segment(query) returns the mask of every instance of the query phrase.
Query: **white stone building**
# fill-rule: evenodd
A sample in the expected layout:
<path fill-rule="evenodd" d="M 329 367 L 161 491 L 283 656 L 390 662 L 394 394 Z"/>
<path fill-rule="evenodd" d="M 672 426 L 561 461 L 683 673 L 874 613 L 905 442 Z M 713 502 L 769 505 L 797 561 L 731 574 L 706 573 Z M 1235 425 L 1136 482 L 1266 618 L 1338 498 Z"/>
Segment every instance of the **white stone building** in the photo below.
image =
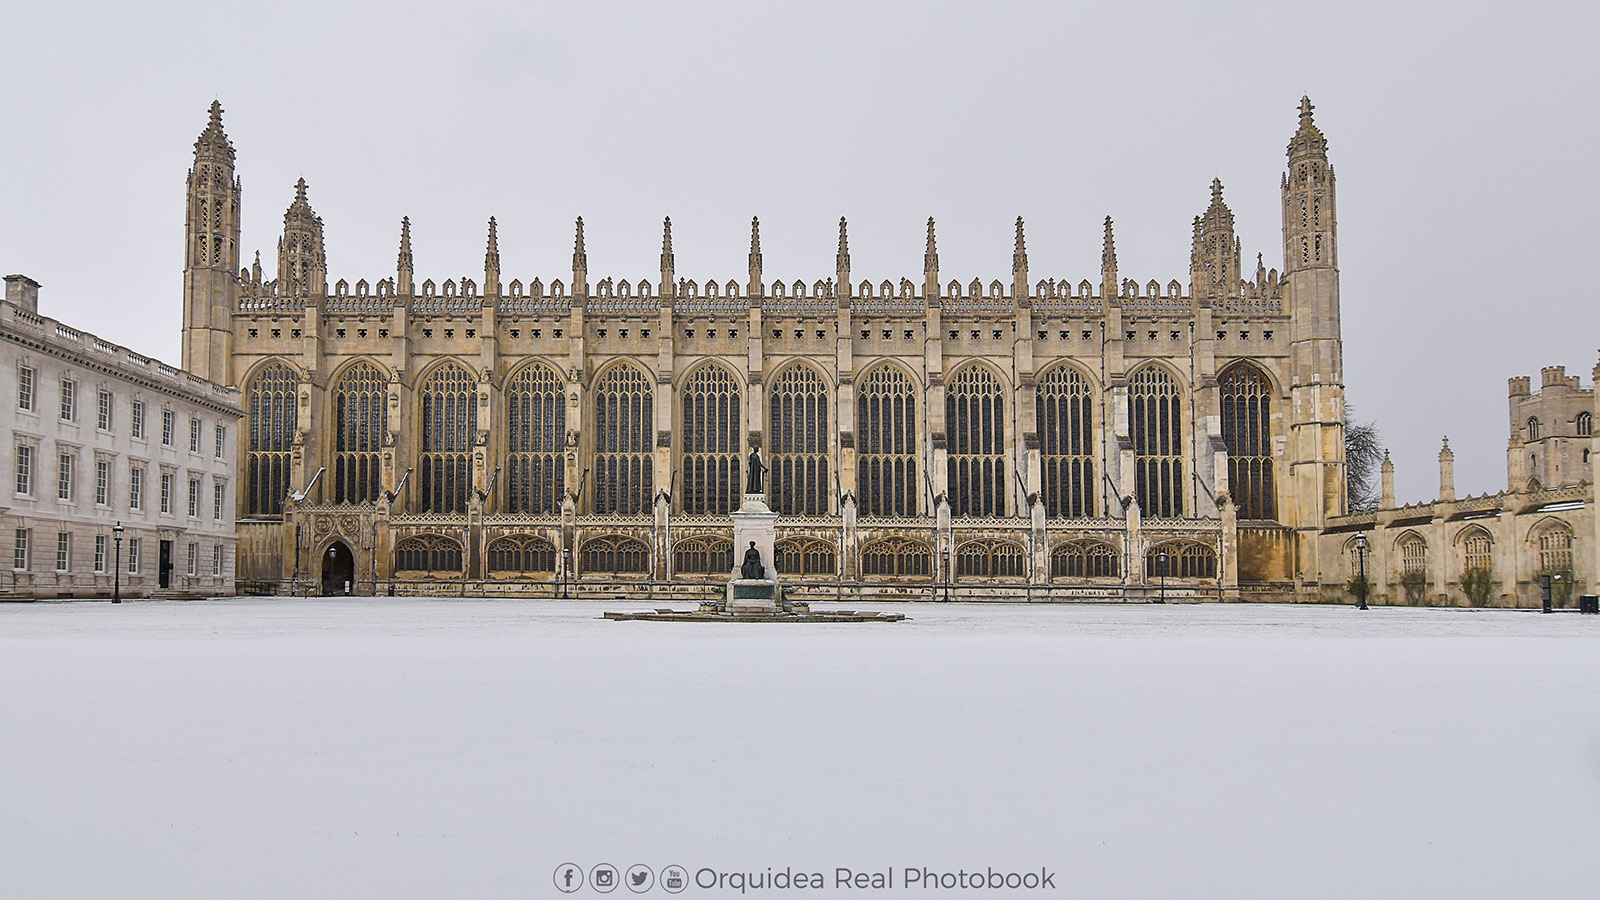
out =
<path fill-rule="evenodd" d="M 110 596 L 119 581 L 123 597 L 232 594 L 235 580 L 234 463 L 240 413 L 237 392 L 38 314 L 38 283 L 22 275 L 7 275 L 5 300 L 0 305 L 0 428 L 4 431 L 7 485 L 0 491 L 0 554 L 0 598 L 13 599 Z M 122 525 L 120 546 L 113 528 Z"/>

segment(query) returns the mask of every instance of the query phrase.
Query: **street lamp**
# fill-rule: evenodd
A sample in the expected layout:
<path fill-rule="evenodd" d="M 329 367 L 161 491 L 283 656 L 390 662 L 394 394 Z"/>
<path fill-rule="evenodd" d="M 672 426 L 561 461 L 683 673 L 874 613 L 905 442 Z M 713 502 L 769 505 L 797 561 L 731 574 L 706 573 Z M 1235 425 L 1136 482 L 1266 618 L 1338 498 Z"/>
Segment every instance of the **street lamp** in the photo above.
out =
<path fill-rule="evenodd" d="M 1359 577 L 1358 586 L 1358 609 L 1364 610 L 1368 609 L 1367 600 L 1368 586 L 1365 571 L 1365 555 L 1368 545 L 1366 534 L 1358 532 L 1355 538 L 1355 547 L 1358 554 Z"/>
<path fill-rule="evenodd" d="M 115 547 L 114 563 L 113 567 L 114 575 L 114 586 L 113 603 L 120 603 L 120 549 L 124 528 L 118 521 L 112 529 Z"/>
<path fill-rule="evenodd" d="M 1160 548 L 1157 552 L 1156 559 L 1160 581 L 1160 594 L 1157 602 L 1164 604 L 1164 587 L 1169 557 L 1165 548 Z"/>
<path fill-rule="evenodd" d="M 944 576 L 944 602 L 949 602 L 949 586 L 954 574 L 950 567 L 950 551 L 949 547 L 945 547 L 942 551 L 943 560 L 942 565 L 942 573 Z"/>
<path fill-rule="evenodd" d="M 568 547 L 562 547 L 563 564 L 561 576 L 560 591 L 560 595 L 561 599 L 568 599 L 568 583 L 570 578 L 571 568 L 571 549 Z"/>

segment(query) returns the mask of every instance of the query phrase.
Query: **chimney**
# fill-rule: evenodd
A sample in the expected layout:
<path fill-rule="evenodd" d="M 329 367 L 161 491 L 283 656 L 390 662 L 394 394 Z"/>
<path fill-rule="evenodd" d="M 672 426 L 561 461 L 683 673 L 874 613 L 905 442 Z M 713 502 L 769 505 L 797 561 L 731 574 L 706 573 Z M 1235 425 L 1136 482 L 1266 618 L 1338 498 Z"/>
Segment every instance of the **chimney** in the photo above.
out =
<path fill-rule="evenodd" d="M 1439 501 L 1444 502 L 1452 502 L 1456 499 L 1453 480 L 1453 463 L 1454 457 L 1448 443 L 1448 436 L 1443 439 L 1443 445 L 1438 457 L 1440 473 L 1440 480 Z"/>
<path fill-rule="evenodd" d="M 18 274 L 4 276 L 6 284 L 6 301 L 15 305 L 30 313 L 38 314 L 38 292 L 41 284 L 26 276 Z"/>

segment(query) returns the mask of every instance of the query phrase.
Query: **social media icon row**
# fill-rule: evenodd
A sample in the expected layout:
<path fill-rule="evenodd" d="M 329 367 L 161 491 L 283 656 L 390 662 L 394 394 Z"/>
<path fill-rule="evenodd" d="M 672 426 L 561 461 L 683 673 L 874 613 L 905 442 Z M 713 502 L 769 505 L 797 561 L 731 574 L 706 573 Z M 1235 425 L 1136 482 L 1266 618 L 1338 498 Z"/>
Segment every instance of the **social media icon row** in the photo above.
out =
<path fill-rule="evenodd" d="M 586 872 L 575 863 L 564 863 L 556 868 L 554 875 L 555 886 L 563 893 L 574 893 L 583 887 L 586 881 L 597 892 L 608 893 L 615 889 L 619 883 L 627 886 L 631 892 L 643 893 L 652 889 L 656 882 L 656 876 L 650 867 L 640 864 L 631 865 L 624 873 L 619 873 L 616 867 L 606 863 L 598 864 Z M 680 893 L 688 885 L 688 873 L 682 866 L 670 865 L 662 870 L 660 880 L 662 889 L 670 893 Z"/>

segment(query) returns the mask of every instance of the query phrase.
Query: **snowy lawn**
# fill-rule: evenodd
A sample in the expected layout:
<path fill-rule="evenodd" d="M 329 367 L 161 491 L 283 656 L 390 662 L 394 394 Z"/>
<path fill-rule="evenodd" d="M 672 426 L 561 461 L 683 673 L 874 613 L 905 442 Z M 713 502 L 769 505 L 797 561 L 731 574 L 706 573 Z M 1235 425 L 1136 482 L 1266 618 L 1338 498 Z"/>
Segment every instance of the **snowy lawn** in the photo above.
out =
<path fill-rule="evenodd" d="M 598 613 L 629 604 L 389 599 L 243 599 L 207 602 L 0 604 L 0 898 L 521 898 L 553 895 L 560 864 L 701 868 L 758 878 L 768 869 L 824 873 L 828 895 L 946 895 L 903 886 L 904 870 L 1054 872 L 1055 890 L 976 892 L 1094 898 L 1571 898 L 1600 896 L 1600 617 L 1526 612 L 1329 607 L 879 605 L 914 617 L 896 625 L 756 625 L 607 622 Z M 837 887 L 839 868 L 895 875 L 894 891 Z M 683 896 L 738 894 L 690 886 Z"/>

